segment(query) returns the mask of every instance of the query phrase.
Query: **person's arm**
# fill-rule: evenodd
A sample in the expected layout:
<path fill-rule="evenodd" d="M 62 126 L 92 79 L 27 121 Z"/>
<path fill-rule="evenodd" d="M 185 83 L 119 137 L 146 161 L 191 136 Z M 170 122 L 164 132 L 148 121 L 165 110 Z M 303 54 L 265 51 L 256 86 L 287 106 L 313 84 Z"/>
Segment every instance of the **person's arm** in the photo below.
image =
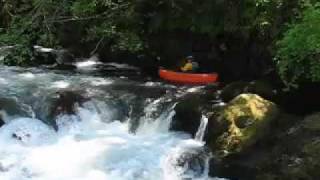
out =
<path fill-rule="evenodd" d="M 186 72 L 187 71 L 191 71 L 192 69 L 192 64 L 190 63 L 185 64 L 182 68 L 181 66 L 181 71 Z"/>

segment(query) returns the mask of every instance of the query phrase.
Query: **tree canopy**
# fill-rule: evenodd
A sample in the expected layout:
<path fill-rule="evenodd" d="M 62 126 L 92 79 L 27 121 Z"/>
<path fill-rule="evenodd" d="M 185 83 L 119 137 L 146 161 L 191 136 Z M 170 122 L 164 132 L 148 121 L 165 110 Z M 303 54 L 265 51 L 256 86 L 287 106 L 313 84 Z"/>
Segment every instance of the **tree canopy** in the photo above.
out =
<path fill-rule="evenodd" d="M 275 56 L 279 73 L 285 82 L 298 82 L 302 80 L 320 81 L 320 68 L 317 60 L 319 51 L 319 4 L 315 4 L 318 0 L 205 0 L 201 1 L 183 0 L 62 0 L 12 0 L 8 1 L 2 0 L 0 4 L 0 45 L 14 45 L 16 49 L 5 59 L 5 63 L 22 65 L 27 64 L 32 64 L 35 59 L 35 53 L 32 48 L 33 45 L 40 45 L 55 48 L 67 48 L 69 38 L 72 44 L 90 44 L 89 54 L 104 49 L 111 53 L 125 52 L 137 55 L 147 53 L 150 47 L 150 37 L 166 32 L 187 32 L 193 34 L 202 34 L 213 38 L 219 34 L 227 33 L 245 37 L 251 37 L 264 43 L 266 51 Z"/>

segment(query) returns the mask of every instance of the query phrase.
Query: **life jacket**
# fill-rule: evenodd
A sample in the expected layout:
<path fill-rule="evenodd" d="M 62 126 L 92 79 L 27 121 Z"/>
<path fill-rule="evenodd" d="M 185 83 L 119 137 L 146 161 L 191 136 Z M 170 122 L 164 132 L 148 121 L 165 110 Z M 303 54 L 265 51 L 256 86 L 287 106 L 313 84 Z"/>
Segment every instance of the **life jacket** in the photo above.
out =
<path fill-rule="evenodd" d="M 195 71 L 193 72 L 198 71 L 199 67 L 199 64 L 196 62 L 192 62 L 192 71 Z"/>

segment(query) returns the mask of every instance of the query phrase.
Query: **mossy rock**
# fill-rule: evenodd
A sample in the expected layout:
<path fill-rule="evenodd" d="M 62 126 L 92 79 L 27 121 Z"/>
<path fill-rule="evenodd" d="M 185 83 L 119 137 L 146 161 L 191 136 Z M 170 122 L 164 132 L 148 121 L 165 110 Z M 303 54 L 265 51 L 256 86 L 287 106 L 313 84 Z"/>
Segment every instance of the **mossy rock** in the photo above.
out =
<path fill-rule="evenodd" d="M 219 165 L 223 168 L 218 172 L 214 169 L 216 173 L 222 177 L 233 178 L 241 180 L 253 179 L 264 180 L 314 180 L 320 178 L 320 113 L 316 113 L 303 118 L 289 114 L 281 113 L 275 120 L 265 119 L 268 125 L 260 128 L 261 132 L 270 132 L 266 134 L 259 139 L 251 138 L 257 142 L 254 146 L 242 146 L 241 151 L 230 151 L 234 154 L 227 154 L 227 156 L 222 156 L 222 161 Z M 232 139 L 225 135 L 226 138 L 232 142 Z M 215 144 L 217 148 L 221 147 L 220 144 Z M 271 143 L 268 141 L 271 136 Z M 229 131 L 225 134 L 230 135 Z M 227 105 L 230 106 L 231 102 Z M 258 127 L 256 124 L 254 127 Z"/>
<path fill-rule="evenodd" d="M 253 145 L 259 140 L 266 136 L 272 130 L 270 130 L 272 122 L 277 118 L 279 114 L 279 110 L 275 104 L 269 101 L 264 99 L 257 95 L 253 94 L 242 94 L 237 97 L 230 102 L 222 111 L 219 117 L 215 120 L 217 124 L 228 124 L 227 131 L 226 131 L 219 135 L 216 139 L 212 139 L 210 143 L 212 149 L 227 153 L 227 154 L 240 152 L 245 149 Z"/>

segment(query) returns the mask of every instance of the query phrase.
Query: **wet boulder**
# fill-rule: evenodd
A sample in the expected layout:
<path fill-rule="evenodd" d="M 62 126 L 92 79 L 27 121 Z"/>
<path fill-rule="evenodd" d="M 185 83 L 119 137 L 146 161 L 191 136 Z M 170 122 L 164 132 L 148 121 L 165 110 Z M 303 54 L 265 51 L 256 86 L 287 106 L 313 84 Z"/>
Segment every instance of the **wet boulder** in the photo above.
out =
<path fill-rule="evenodd" d="M 55 50 L 56 57 L 57 55 L 56 61 L 59 65 L 68 64 L 72 64 L 75 60 L 75 58 L 73 54 L 69 51 L 65 49 L 60 49 L 62 50 Z"/>
<path fill-rule="evenodd" d="M 39 64 L 53 64 L 55 63 L 56 64 L 50 68 L 52 68 L 64 70 L 71 70 L 76 68 L 77 67 L 72 64 L 75 62 L 75 57 L 69 50 L 65 49 L 55 49 L 47 48 L 40 46 L 37 45 L 33 47 L 35 55 Z"/>
<path fill-rule="evenodd" d="M 82 106 L 85 102 L 89 100 L 89 98 L 85 97 L 82 92 L 78 91 L 68 90 L 64 90 L 56 92 L 56 96 L 52 99 L 52 101 L 49 106 L 48 119 L 49 119 L 48 123 L 54 127 L 54 129 L 58 130 L 59 128 L 57 120 L 57 118 L 63 115 L 71 116 L 69 117 L 70 121 L 72 121 L 76 118 L 77 119 L 75 115 L 77 114 L 77 107 L 78 107 Z"/>
<path fill-rule="evenodd" d="M 59 115 L 64 114 L 68 115 L 72 115 L 76 114 L 76 109 L 77 107 L 82 105 L 84 102 L 88 101 L 88 98 L 82 95 L 81 92 L 69 90 L 65 90 L 63 91 L 59 91 L 57 92 L 55 97 L 52 102 L 49 114 L 49 118 L 53 120 Z"/>
<path fill-rule="evenodd" d="M 28 110 L 28 108 L 21 103 L 18 102 L 17 99 L 4 97 L 0 97 L 0 120 L 6 121 L 6 119 L 8 116 L 13 117 L 30 117 L 30 113 Z"/>
<path fill-rule="evenodd" d="M 210 118 L 211 123 L 210 121 L 209 132 L 214 132 L 209 135 L 210 142 L 208 142 L 211 149 L 217 153 L 221 153 L 222 155 L 226 155 L 240 152 L 248 148 L 253 145 L 266 136 L 270 133 L 271 124 L 275 121 L 279 114 L 279 110 L 277 106 L 273 103 L 260 97 L 260 96 L 253 94 L 241 94 L 234 99 L 224 107 L 221 110 L 220 114 L 215 118 Z"/>
<path fill-rule="evenodd" d="M 222 89 L 221 92 L 220 96 L 221 98 L 224 102 L 228 102 L 230 101 L 239 95 L 245 92 L 246 88 L 248 84 L 248 82 L 238 81 L 239 82 L 234 82 L 229 84 Z"/>
<path fill-rule="evenodd" d="M 246 89 L 247 93 L 256 94 L 265 99 L 271 101 L 277 101 L 278 91 L 278 89 L 274 87 L 271 83 L 267 82 L 268 81 L 256 80 L 258 81 L 253 81 L 249 83 Z"/>
<path fill-rule="evenodd" d="M 201 146 L 188 145 L 184 145 L 181 147 L 177 147 L 170 155 L 167 160 L 168 165 L 171 169 L 175 169 L 175 175 L 179 177 L 183 177 L 186 179 L 195 179 L 201 177 L 207 173 L 209 159 L 211 158 L 211 155 L 209 151 Z"/>
<path fill-rule="evenodd" d="M 290 127 L 288 130 L 283 132 L 280 139 L 278 140 L 269 152 L 271 158 L 266 159 L 256 164 L 262 170 L 257 173 L 257 179 L 264 179 L 271 180 L 275 179 L 288 180 L 312 180 L 317 179 L 320 175 L 319 169 L 320 165 L 320 113 L 315 113 L 305 117 L 304 119 Z"/>
<path fill-rule="evenodd" d="M 239 95 L 245 93 L 257 94 L 258 95 L 265 99 L 270 100 L 274 100 L 276 99 L 277 91 L 270 83 L 265 81 L 259 80 L 255 81 L 248 82 L 240 81 L 234 82 L 224 87 L 221 91 L 220 97 L 224 102 L 228 102 L 230 101 Z"/>
<path fill-rule="evenodd" d="M 62 70 L 74 70 L 78 68 L 74 65 L 72 64 L 56 64 L 54 65 L 51 67 L 50 66 L 51 69 Z"/>
<path fill-rule="evenodd" d="M 2 116 L 3 116 L 1 112 L 0 115 L 0 127 L 4 125 L 5 123 Z"/>
<path fill-rule="evenodd" d="M 201 121 L 201 117 L 202 115 L 200 107 L 201 107 L 202 102 L 199 96 L 194 95 L 190 95 L 185 97 L 176 105 L 175 110 L 176 114 L 174 115 L 170 129 L 170 130 L 187 132 L 193 136 L 195 135 L 197 131 Z"/>

